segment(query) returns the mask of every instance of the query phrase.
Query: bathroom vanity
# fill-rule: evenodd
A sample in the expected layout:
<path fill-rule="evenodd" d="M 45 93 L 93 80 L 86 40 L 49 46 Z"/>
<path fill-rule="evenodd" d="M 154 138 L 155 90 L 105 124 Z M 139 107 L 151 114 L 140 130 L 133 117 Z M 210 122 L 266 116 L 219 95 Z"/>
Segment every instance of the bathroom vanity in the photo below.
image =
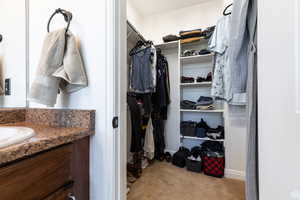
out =
<path fill-rule="evenodd" d="M 0 149 L 0 199 L 11 200 L 75 200 L 89 200 L 89 137 L 94 134 L 94 121 L 95 115 L 94 111 L 70 110 L 23 109 L 8 109 L 0 110 L 0 126 L 18 126 L 32 128 L 35 132 L 35 136 L 21 143 L 15 144 L 5 148 Z"/>

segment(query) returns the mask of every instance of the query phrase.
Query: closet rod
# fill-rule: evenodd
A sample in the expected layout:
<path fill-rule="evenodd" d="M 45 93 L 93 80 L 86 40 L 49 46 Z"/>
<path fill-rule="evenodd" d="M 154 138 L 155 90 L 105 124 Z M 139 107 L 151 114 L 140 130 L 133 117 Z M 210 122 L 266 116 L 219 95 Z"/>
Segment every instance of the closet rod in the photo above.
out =
<path fill-rule="evenodd" d="M 143 42 L 146 42 L 147 41 L 137 30 L 127 19 L 127 24 L 140 38 Z"/>

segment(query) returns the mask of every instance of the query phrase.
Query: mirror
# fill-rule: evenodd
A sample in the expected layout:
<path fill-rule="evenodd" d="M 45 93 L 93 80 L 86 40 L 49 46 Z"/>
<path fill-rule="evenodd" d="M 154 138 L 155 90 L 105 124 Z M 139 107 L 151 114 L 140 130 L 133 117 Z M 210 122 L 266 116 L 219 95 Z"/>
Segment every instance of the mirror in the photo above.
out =
<path fill-rule="evenodd" d="M 26 44 L 26 1 L 2 0 L 0 2 L 0 33 L 2 36 L 2 40 L 0 43 L 0 106 L 5 108 L 10 107 L 26 107 L 26 93 L 27 89 L 26 84 Z M 5 91 L 5 83 L 7 90 Z"/>

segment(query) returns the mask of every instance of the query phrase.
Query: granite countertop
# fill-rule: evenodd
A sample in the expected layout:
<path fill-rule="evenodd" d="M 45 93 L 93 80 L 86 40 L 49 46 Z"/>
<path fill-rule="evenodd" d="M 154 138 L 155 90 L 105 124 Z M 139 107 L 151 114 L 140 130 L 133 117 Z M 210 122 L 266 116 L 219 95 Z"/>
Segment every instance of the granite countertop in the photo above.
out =
<path fill-rule="evenodd" d="M 50 149 L 93 135 L 95 133 L 94 124 L 94 111 L 85 111 L 63 110 L 30 109 L 29 111 L 25 111 L 25 117 L 21 117 L 20 120 L 16 120 L 12 123 L 1 123 L 1 120 L 0 121 L 0 126 L 19 126 L 31 128 L 35 131 L 35 136 L 21 143 L 16 144 L 5 148 L 0 148 L 0 166 L 7 163 Z M 63 115 L 63 125 L 51 122 L 44 119 L 61 119 Z M 80 116 L 85 116 L 84 119 L 80 119 Z M 1 119 L 1 108 L 0 110 L 0 119 Z M 45 120 L 43 122 L 41 118 Z"/>

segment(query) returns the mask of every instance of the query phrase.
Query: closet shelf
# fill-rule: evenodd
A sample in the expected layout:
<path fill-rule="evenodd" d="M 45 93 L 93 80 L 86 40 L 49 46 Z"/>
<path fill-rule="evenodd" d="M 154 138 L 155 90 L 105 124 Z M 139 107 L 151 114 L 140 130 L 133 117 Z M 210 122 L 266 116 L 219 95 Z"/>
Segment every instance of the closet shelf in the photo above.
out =
<path fill-rule="evenodd" d="M 180 57 L 180 60 L 182 64 L 194 63 L 203 62 L 212 62 L 213 60 L 213 55 L 214 55 L 212 52 L 211 54 L 201 55 L 194 56 Z"/>
<path fill-rule="evenodd" d="M 175 48 L 177 49 L 179 45 L 179 41 L 171 41 L 173 42 L 162 43 L 154 46 L 157 48 L 160 48 L 162 50 L 176 49 Z"/>
<path fill-rule="evenodd" d="M 180 109 L 180 112 L 188 112 L 203 113 L 222 113 L 225 111 L 222 109 L 208 110 L 194 110 L 184 109 Z"/>
<path fill-rule="evenodd" d="M 196 140 L 209 141 L 224 142 L 226 141 L 223 139 L 214 140 L 209 138 L 202 138 L 187 136 L 181 136 L 183 135 L 179 136 L 183 139 L 191 139 Z"/>
<path fill-rule="evenodd" d="M 209 86 L 213 83 L 211 82 L 202 82 L 198 83 L 200 82 L 197 82 L 193 83 L 181 83 L 180 85 L 183 87 L 196 87 L 205 86 Z"/>

